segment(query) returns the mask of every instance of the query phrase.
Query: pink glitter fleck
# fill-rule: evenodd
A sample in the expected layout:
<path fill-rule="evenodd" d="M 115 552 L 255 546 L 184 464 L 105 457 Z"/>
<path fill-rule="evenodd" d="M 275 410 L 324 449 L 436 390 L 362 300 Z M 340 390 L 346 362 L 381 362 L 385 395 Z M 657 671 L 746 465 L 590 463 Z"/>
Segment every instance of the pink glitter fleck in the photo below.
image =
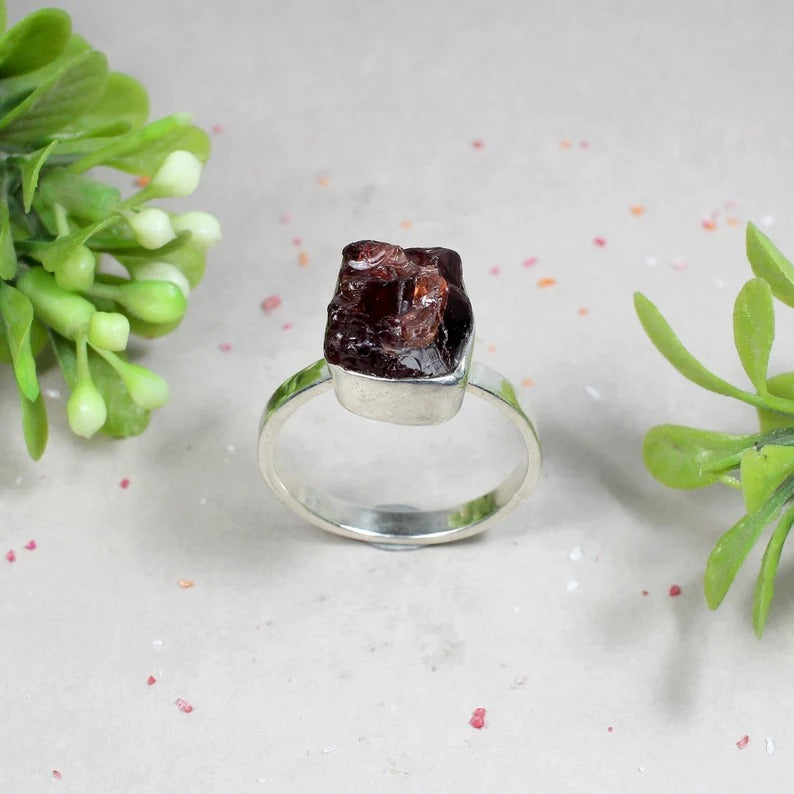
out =
<path fill-rule="evenodd" d="M 286 224 L 292 220 L 292 216 L 289 212 L 285 212 L 280 215 L 278 220 L 282 224 Z"/>
<path fill-rule="evenodd" d="M 265 298 L 261 303 L 261 307 L 265 314 L 268 314 L 280 306 L 281 306 L 282 302 L 281 298 L 277 295 L 272 295 Z"/>
<path fill-rule="evenodd" d="M 130 484 L 130 480 L 129 479 L 125 477 L 120 482 L 120 486 L 123 490 L 128 488 Z"/>
<path fill-rule="evenodd" d="M 483 728 L 485 723 L 485 718 L 486 710 L 483 708 L 476 708 L 473 713 L 468 723 L 474 728 L 479 730 Z"/>
<path fill-rule="evenodd" d="M 286 322 L 282 324 L 282 330 L 287 331 L 293 328 L 293 324 L 290 322 Z"/>
<path fill-rule="evenodd" d="M 614 731 L 614 727 L 612 726 L 608 726 L 607 728 L 607 732 L 611 733 Z"/>
<path fill-rule="evenodd" d="M 643 596 L 647 596 L 649 595 L 649 591 L 645 590 L 643 590 L 642 593 Z"/>
<path fill-rule="evenodd" d="M 522 264 L 524 268 L 528 268 L 534 266 L 538 261 L 537 257 L 532 256 L 524 260 Z"/>
<path fill-rule="evenodd" d="M 215 124 L 212 126 L 212 130 L 213 134 L 219 134 L 223 132 L 223 128 L 221 124 Z"/>
<path fill-rule="evenodd" d="M 598 247 L 605 247 L 606 245 L 606 239 L 602 237 L 595 237 L 593 240 L 594 245 Z"/>
<path fill-rule="evenodd" d="M 222 352 L 228 352 L 232 350 L 232 345 L 229 343 L 223 342 L 225 343 L 219 343 L 218 345 L 218 349 Z"/>
<path fill-rule="evenodd" d="M 293 238 L 291 242 L 293 246 L 300 246 L 302 243 L 302 238 L 297 236 Z"/>
<path fill-rule="evenodd" d="M 184 713 L 190 713 L 193 711 L 193 707 L 183 698 L 179 698 L 174 702 L 179 710 Z"/>
<path fill-rule="evenodd" d="M 584 140 L 579 143 L 579 148 L 582 149 L 588 149 L 590 145 L 588 141 Z"/>
<path fill-rule="evenodd" d="M 52 773 L 52 777 L 57 780 L 61 780 L 62 778 L 62 773 L 58 770 L 53 768 Z"/>
<path fill-rule="evenodd" d="M 495 276 L 500 274 L 501 270 L 499 266 L 494 266 L 489 269 L 489 274 Z"/>
<path fill-rule="evenodd" d="M 670 261 L 670 265 L 675 271 L 683 272 L 687 270 L 688 266 L 686 262 L 679 259 Z"/>
<path fill-rule="evenodd" d="M 24 544 L 24 548 L 27 550 L 36 550 L 37 548 L 37 544 L 35 540 L 31 539 L 28 543 Z"/>
<path fill-rule="evenodd" d="M 744 735 L 735 743 L 737 748 L 741 750 L 745 748 L 749 743 L 750 739 L 748 735 Z"/>
<path fill-rule="evenodd" d="M 13 549 L 10 550 L 5 553 L 5 558 L 9 563 L 13 563 L 16 561 L 16 557 L 15 553 Z"/>
<path fill-rule="evenodd" d="M 151 685 L 155 684 L 157 679 L 152 675 L 150 675 L 147 679 L 147 685 L 149 686 L 153 686 Z"/>
<path fill-rule="evenodd" d="M 475 139 L 472 143 L 472 148 L 476 149 L 477 150 L 482 150 L 484 147 L 484 142 L 480 139 Z"/>
<path fill-rule="evenodd" d="M 676 584 L 672 584 L 669 589 L 669 596 L 676 597 L 680 595 L 682 591 L 680 586 Z"/>

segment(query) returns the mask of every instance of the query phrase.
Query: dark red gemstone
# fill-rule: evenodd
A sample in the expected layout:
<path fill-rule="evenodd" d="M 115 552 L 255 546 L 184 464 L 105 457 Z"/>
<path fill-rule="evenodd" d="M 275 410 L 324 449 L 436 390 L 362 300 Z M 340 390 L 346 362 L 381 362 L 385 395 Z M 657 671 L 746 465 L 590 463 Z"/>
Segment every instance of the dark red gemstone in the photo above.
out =
<path fill-rule="evenodd" d="M 403 248 L 386 243 L 366 240 L 349 244 L 342 251 L 342 262 L 335 294 L 329 306 L 324 348 L 326 360 L 347 370 L 376 377 L 399 378 L 437 377 L 452 373 L 460 364 L 473 329 L 472 309 L 463 284 L 461 258 L 456 252 L 445 248 Z"/>

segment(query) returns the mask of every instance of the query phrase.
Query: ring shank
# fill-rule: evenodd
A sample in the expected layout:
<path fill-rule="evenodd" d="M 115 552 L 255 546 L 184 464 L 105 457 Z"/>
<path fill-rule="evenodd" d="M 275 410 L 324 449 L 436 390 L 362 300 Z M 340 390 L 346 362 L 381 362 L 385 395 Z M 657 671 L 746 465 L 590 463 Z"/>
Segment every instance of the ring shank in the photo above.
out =
<path fill-rule="evenodd" d="M 489 491 L 473 499 L 446 509 L 422 511 L 396 507 L 367 507 L 316 489 L 302 481 L 296 472 L 278 469 L 275 460 L 276 439 L 283 424 L 305 403 L 332 388 L 331 374 L 323 359 L 286 380 L 269 400 L 261 421 L 258 448 L 259 461 L 264 477 L 277 496 L 295 512 L 307 521 L 332 533 L 354 539 L 382 544 L 407 545 L 429 545 L 463 539 L 485 530 L 497 515 L 501 517 L 516 507 L 535 487 L 540 472 L 541 452 L 538 437 L 533 424 L 521 408 L 511 384 L 497 372 L 479 363 L 472 364 L 465 390 L 494 406 L 506 415 L 522 437 L 524 451 L 519 461 L 505 480 Z"/>

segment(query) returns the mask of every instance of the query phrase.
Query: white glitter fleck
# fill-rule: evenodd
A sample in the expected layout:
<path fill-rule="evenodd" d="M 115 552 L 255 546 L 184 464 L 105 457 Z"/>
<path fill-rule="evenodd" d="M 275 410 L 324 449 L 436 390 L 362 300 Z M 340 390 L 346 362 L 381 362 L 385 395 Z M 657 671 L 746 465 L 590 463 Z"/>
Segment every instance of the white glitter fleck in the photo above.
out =
<path fill-rule="evenodd" d="M 153 646 L 158 647 L 158 648 L 163 646 L 163 640 L 160 639 L 156 639 L 152 641 Z"/>
<path fill-rule="evenodd" d="M 638 768 L 638 772 L 643 773 L 646 771 L 646 767 L 643 765 L 639 765 Z"/>
<path fill-rule="evenodd" d="M 724 280 L 720 278 L 718 278 L 714 280 L 714 282 L 715 286 L 719 289 L 720 289 L 724 288 L 725 284 Z"/>
<path fill-rule="evenodd" d="M 585 394 L 593 399 L 600 399 L 601 395 L 599 391 L 594 387 L 589 385 L 584 387 Z"/>
<path fill-rule="evenodd" d="M 226 448 L 227 451 L 231 453 L 235 451 L 236 448 L 234 444 L 227 444 L 225 448 Z"/>
<path fill-rule="evenodd" d="M 582 559 L 583 555 L 582 549 L 578 546 L 575 546 L 569 553 L 569 559 L 573 561 L 577 561 Z"/>
<path fill-rule="evenodd" d="M 521 610 L 519 606 L 515 605 L 514 604 L 513 609 L 514 613 L 519 613 Z"/>
<path fill-rule="evenodd" d="M 201 497 L 199 501 L 199 504 L 202 505 L 206 505 L 207 501 L 206 497 Z"/>
<path fill-rule="evenodd" d="M 328 754 L 336 752 L 339 750 L 339 746 L 328 746 L 330 747 L 325 747 L 321 750 L 324 754 Z"/>
<path fill-rule="evenodd" d="M 62 396 L 60 390 L 53 388 L 49 388 L 45 390 L 46 396 L 52 399 L 58 399 Z"/>
<path fill-rule="evenodd" d="M 769 228 L 774 224 L 775 220 L 771 215 L 764 215 L 760 220 L 760 225 L 765 228 Z"/>
<path fill-rule="evenodd" d="M 257 779 L 257 783 L 259 784 L 263 784 L 267 782 L 266 778 L 262 777 L 258 777 Z"/>
<path fill-rule="evenodd" d="M 23 477 L 21 476 L 17 476 L 15 480 L 15 484 L 18 485 L 20 485 L 23 481 Z"/>
<path fill-rule="evenodd" d="M 770 738 L 766 738 L 765 742 L 765 746 L 767 754 L 772 755 L 775 750 L 775 746 L 774 741 Z"/>
<path fill-rule="evenodd" d="M 566 590 L 569 592 L 572 592 L 578 589 L 579 585 L 578 581 L 574 580 L 569 580 L 566 586 Z"/>
<path fill-rule="evenodd" d="M 645 259 L 645 263 L 647 267 L 655 267 L 658 263 L 658 259 L 655 257 L 648 257 Z"/>

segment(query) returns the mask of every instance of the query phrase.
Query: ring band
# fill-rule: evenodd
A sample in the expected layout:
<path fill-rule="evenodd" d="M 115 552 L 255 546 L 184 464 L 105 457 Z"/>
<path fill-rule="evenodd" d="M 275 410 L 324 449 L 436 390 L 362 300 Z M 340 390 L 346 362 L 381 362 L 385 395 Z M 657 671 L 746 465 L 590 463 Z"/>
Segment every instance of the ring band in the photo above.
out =
<path fill-rule="evenodd" d="M 428 545 L 463 539 L 487 529 L 496 518 L 506 515 L 534 490 L 540 472 L 541 454 L 539 439 L 532 423 L 520 407 L 513 388 L 507 380 L 485 365 L 476 363 L 471 366 L 466 392 L 480 397 L 506 414 L 523 438 L 525 453 L 505 480 L 490 491 L 464 503 L 443 510 L 413 511 L 398 508 L 368 507 L 314 489 L 301 481 L 299 473 L 277 465 L 275 458 L 275 440 L 283 424 L 305 403 L 333 387 L 331 374 L 325 360 L 321 359 L 285 381 L 270 398 L 261 421 L 258 450 L 260 466 L 266 480 L 276 495 L 299 516 L 318 527 L 344 537 L 381 544 Z"/>
<path fill-rule="evenodd" d="M 537 432 L 518 402 L 514 388 L 506 378 L 481 363 L 472 363 L 473 323 L 470 304 L 463 288 L 460 257 L 448 249 L 406 249 L 372 241 L 362 241 L 345 247 L 337 292 L 330 306 L 325 345 L 326 356 L 287 379 L 270 397 L 259 425 L 258 456 L 264 478 L 279 499 L 306 521 L 337 535 L 381 545 L 417 546 L 450 542 L 475 535 L 515 508 L 535 488 L 541 468 L 541 449 Z M 457 415 L 465 392 L 485 400 L 508 417 L 523 441 L 520 458 L 503 482 L 474 498 L 444 509 L 420 510 L 400 505 L 374 506 L 363 505 L 310 486 L 296 471 L 277 459 L 276 440 L 283 425 L 304 403 L 333 388 L 340 403 L 355 414 L 384 422 L 412 425 L 439 424 Z"/>

